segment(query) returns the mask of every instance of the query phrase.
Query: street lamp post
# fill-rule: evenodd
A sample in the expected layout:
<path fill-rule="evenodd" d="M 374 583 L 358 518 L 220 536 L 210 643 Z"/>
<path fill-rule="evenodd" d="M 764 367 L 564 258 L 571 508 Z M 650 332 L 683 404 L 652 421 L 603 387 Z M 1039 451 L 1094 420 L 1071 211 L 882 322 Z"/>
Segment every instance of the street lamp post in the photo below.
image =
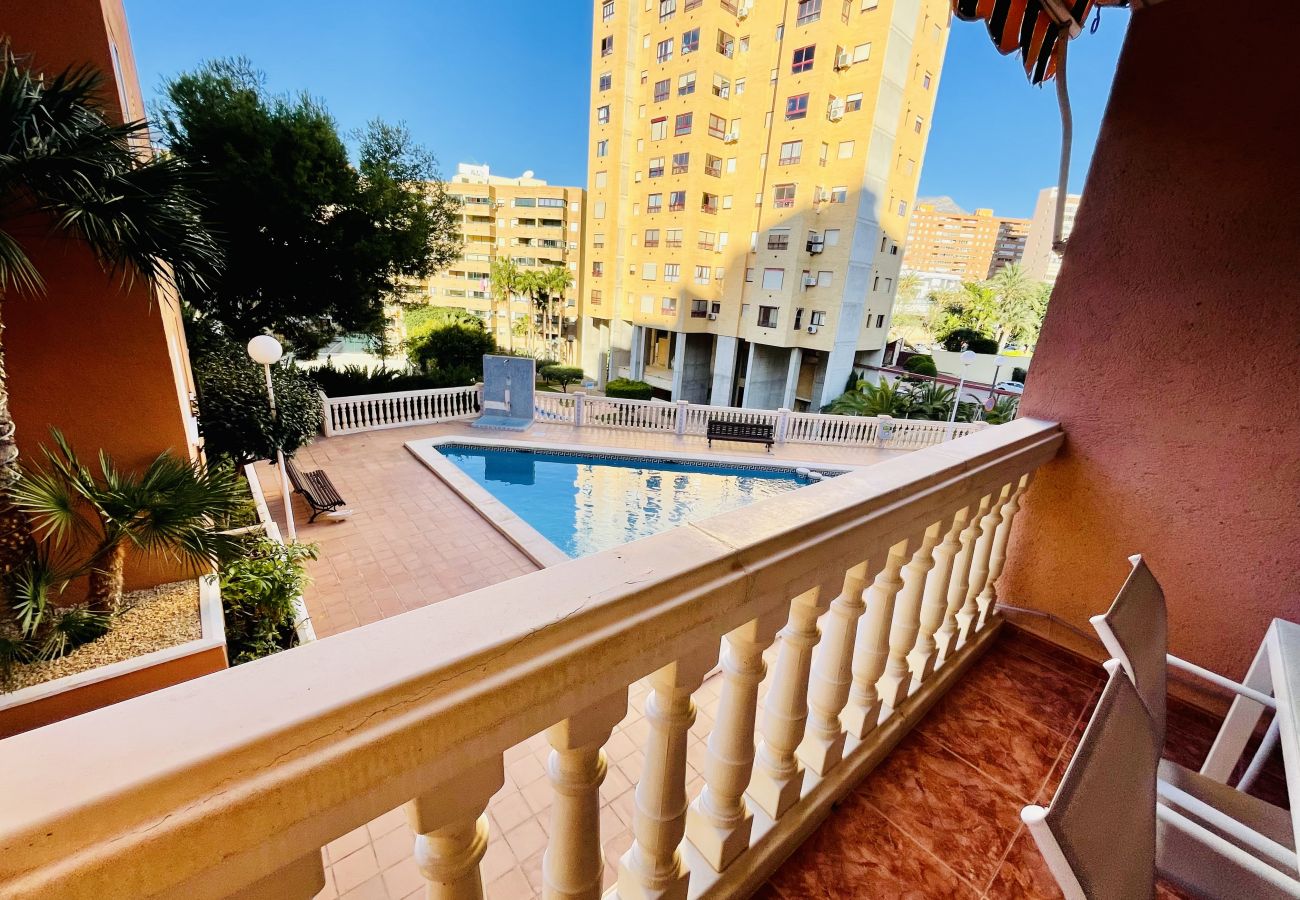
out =
<path fill-rule="evenodd" d="M 1000 380 L 1000 369 L 1011 362 L 1011 359 L 1004 355 L 1000 354 L 995 357 L 995 376 L 992 385 L 994 391 L 996 387 Z M 991 390 L 990 397 L 994 393 Z"/>
<path fill-rule="evenodd" d="M 946 439 L 951 440 L 955 425 L 955 421 L 960 401 L 960 396 L 964 387 L 964 382 L 968 368 L 976 359 L 976 354 L 968 349 L 961 352 L 959 358 L 961 362 L 961 371 L 947 430 Z"/>
<path fill-rule="evenodd" d="M 268 399 L 273 420 L 278 423 L 278 413 L 275 400 L 271 373 L 271 366 L 283 357 L 283 347 L 272 335 L 259 335 L 249 341 L 247 348 L 250 357 L 264 368 Z M 296 531 L 292 508 L 291 492 L 283 452 L 277 440 L 276 445 L 276 454 L 285 519 L 287 540 L 296 540 Z"/>

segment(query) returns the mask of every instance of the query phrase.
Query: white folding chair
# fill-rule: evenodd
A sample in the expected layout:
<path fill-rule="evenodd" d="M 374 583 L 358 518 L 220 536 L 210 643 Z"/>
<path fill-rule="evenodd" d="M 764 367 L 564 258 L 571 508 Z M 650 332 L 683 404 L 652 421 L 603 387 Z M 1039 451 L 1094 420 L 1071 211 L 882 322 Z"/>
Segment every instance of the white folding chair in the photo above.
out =
<path fill-rule="evenodd" d="M 1031 805 L 1022 809 L 1022 818 L 1067 900 L 1149 900 L 1154 894 L 1157 874 L 1201 897 L 1231 900 L 1300 897 L 1300 882 L 1241 846 L 1254 839 L 1241 832 L 1231 841 L 1169 805 L 1157 801 L 1160 748 L 1156 726 L 1134 684 L 1114 661 L 1106 664 L 1111 676 L 1049 807 Z"/>

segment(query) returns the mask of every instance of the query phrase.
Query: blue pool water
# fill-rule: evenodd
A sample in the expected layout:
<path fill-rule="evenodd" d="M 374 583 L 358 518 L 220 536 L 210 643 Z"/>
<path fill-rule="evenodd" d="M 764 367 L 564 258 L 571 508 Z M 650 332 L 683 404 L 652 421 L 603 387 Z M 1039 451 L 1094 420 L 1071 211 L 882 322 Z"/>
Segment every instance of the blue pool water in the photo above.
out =
<path fill-rule="evenodd" d="M 654 459 L 638 459 L 488 448 L 462 445 L 442 445 L 437 450 L 568 556 L 580 557 L 792 490 L 809 483 L 789 470 L 683 463 Z"/>

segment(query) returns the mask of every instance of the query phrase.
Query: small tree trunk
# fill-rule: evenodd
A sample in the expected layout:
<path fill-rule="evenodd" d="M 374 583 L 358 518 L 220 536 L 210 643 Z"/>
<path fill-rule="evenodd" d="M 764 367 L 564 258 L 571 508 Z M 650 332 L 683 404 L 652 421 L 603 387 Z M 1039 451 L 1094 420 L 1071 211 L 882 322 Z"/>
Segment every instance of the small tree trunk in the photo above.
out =
<path fill-rule="evenodd" d="M 113 613 L 117 611 L 122 599 L 124 583 L 124 565 L 127 549 L 125 542 L 118 542 L 101 555 L 89 576 L 88 604 L 91 610 L 103 613 Z"/>
<path fill-rule="evenodd" d="M 8 403 L 7 376 L 2 339 L 4 323 L 0 322 L 0 578 L 12 571 L 32 552 L 32 540 L 29 523 L 21 511 L 10 502 L 10 491 L 21 472 L 18 459 L 19 453 L 15 438 L 15 424 L 12 419 Z"/>

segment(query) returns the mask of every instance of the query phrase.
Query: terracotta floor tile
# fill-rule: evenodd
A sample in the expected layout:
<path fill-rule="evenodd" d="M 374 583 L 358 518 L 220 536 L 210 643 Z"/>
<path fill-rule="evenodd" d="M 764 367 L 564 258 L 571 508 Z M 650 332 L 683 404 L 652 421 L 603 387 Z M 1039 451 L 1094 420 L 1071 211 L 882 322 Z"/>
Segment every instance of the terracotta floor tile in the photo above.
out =
<path fill-rule="evenodd" d="M 532 889 L 527 879 L 520 868 L 516 866 L 503 875 L 487 885 L 485 889 L 486 896 L 491 900 L 518 900 L 532 896 Z"/>
<path fill-rule="evenodd" d="M 986 896 L 992 900 L 1038 900 L 1045 898 L 1052 900 L 1063 897 L 1034 842 L 1026 830 L 1022 827 L 1014 841 L 1005 861 L 988 889 Z"/>
<path fill-rule="evenodd" d="M 1095 686 L 1086 685 L 1076 678 L 1035 663 L 1031 658 L 1001 645 L 991 649 L 965 680 L 967 684 L 994 697 L 1007 706 L 1046 725 L 1064 736 L 1071 735 L 1080 714 L 1096 691 Z"/>

